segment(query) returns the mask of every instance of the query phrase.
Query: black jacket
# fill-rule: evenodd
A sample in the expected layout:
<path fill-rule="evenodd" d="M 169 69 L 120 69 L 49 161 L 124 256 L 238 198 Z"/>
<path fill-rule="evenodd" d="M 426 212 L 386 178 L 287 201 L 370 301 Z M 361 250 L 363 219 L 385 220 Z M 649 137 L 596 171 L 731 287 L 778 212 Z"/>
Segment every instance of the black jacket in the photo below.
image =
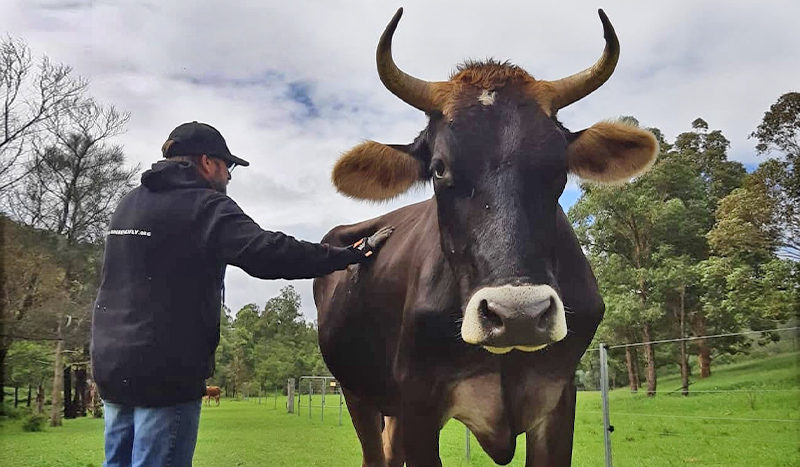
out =
<path fill-rule="evenodd" d="M 123 198 L 112 217 L 106 239 L 101 283 L 93 312 L 92 335 L 93 376 L 104 399 L 116 403 L 139 406 L 164 406 L 199 399 L 205 392 L 205 379 L 212 375 L 214 354 L 219 341 L 222 286 L 226 264 L 238 266 L 252 276 L 264 279 L 294 279 L 318 277 L 363 260 L 364 254 L 354 249 L 299 241 L 282 233 L 262 230 L 231 198 L 214 190 L 189 162 L 160 161 L 142 175 L 142 184 Z"/>

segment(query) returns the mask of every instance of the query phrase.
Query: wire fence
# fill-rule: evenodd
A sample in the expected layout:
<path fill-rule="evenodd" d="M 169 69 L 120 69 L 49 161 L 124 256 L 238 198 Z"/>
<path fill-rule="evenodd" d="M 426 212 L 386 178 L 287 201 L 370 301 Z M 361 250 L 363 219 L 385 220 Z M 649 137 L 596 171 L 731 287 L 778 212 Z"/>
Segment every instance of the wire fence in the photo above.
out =
<path fill-rule="evenodd" d="M 780 362 L 771 366 L 769 358 L 750 359 L 726 365 L 725 377 L 699 378 L 697 357 L 693 357 L 687 384 L 682 382 L 675 362 L 679 355 L 678 344 L 702 340 L 727 339 L 751 340 L 767 334 L 779 335 L 784 346 L 774 358 L 800 358 L 797 352 L 798 326 L 777 329 L 607 345 L 589 349 L 584 356 L 590 370 L 575 375 L 579 389 L 575 429 L 574 458 L 585 451 L 588 458 L 595 459 L 604 455 L 606 467 L 689 465 L 760 465 L 737 463 L 736 456 L 755 456 L 763 459 L 763 466 L 794 465 L 770 460 L 776 457 L 800 460 L 800 381 L 796 368 L 781 368 Z M 287 390 L 286 409 L 297 416 L 341 426 L 349 416 L 340 385 L 333 377 L 302 377 Z M 640 379 L 633 390 L 626 374 L 630 363 L 626 361 L 626 349 L 636 349 L 651 345 L 658 369 L 657 388 L 648 391 L 644 357 L 638 354 L 634 363 Z M 471 434 L 465 426 L 464 455 L 468 463 L 473 455 L 470 444 Z M 721 355 L 717 355 L 713 367 L 726 362 Z M 616 461 L 612 463 L 612 451 L 616 453 Z M 667 462 L 662 460 L 671 456 L 675 458 Z M 726 376 L 736 372 L 736 377 Z"/>
<path fill-rule="evenodd" d="M 600 391 L 601 407 L 587 403 L 576 411 L 579 416 L 602 417 L 605 466 L 664 465 L 643 459 L 651 455 L 645 448 L 657 451 L 672 450 L 674 454 L 691 460 L 685 463 L 702 463 L 704 459 L 715 458 L 719 465 L 736 465 L 736 457 L 747 456 L 764 462 L 763 466 L 782 465 L 788 459 L 798 460 L 800 446 L 800 380 L 798 373 L 797 332 L 800 326 L 775 329 L 610 345 L 602 344 L 586 353 L 590 370 L 585 373 L 583 382 L 588 392 Z M 729 345 L 752 346 L 764 335 L 779 337 L 776 341 L 783 343 L 772 356 L 765 352 L 760 358 L 728 365 L 723 375 L 716 378 L 698 372 L 697 366 L 710 368 L 709 361 L 686 361 L 682 373 L 676 371 L 687 352 L 685 347 L 681 353 L 681 344 L 730 338 Z M 596 376 L 591 364 L 597 362 L 597 382 L 591 381 Z M 661 375 L 672 366 L 671 374 Z M 724 352 L 717 356 L 724 363 Z M 672 389 L 657 389 L 666 385 Z"/>
<path fill-rule="evenodd" d="M 320 421 L 325 422 L 325 410 L 335 409 L 338 422 L 341 427 L 343 414 L 347 409 L 342 392 L 342 388 L 338 381 L 333 376 L 301 376 L 297 382 L 297 386 L 293 388 L 294 378 L 289 380 L 289 395 L 292 399 L 292 404 L 287 404 L 287 410 L 297 412 L 297 416 L 307 413 L 309 419 L 319 415 Z"/>

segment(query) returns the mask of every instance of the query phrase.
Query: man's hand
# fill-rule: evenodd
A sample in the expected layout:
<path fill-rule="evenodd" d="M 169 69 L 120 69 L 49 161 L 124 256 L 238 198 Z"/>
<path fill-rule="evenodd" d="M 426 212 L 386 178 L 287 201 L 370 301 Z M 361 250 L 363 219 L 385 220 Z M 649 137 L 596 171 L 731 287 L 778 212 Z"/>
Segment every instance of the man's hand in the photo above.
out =
<path fill-rule="evenodd" d="M 368 248 L 372 251 L 377 250 L 386 240 L 392 234 L 394 230 L 394 226 L 387 226 L 380 229 L 367 239 Z"/>
<path fill-rule="evenodd" d="M 386 226 L 377 231 L 369 237 L 360 240 L 352 246 L 363 251 L 366 257 L 371 256 L 388 238 L 394 231 L 394 226 Z"/>

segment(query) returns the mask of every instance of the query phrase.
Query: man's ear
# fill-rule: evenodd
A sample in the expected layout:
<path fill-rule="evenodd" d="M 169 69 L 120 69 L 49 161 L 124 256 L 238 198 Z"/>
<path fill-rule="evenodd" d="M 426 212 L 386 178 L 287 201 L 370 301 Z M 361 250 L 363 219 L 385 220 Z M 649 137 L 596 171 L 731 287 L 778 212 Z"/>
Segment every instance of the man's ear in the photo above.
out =
<path fill-rule="evenodd" d="M 623 122 L 600 122 L 581 132 L 578 137 L 569 144 L 567 151 L 567 162 L 569 171 L 583 179 L 606 184 L 620 184 L 649 170 L 656 158 L 659 146 L 655 136 L 650 132 Z"/>
<path fill-rule="evenodd" d="M 207 176 L 213 173 L 213 162 L 208 155 L 202 154 L 199 158 L 198 162 L 200 163 L 198 168 L 203 175 Z"/>
<path fill-rule="evenodd" d="M 404 151 L 410 148 L 409 146 L 390 146 L 372 141 L 365 141 L 342 155 L 333 168 L 332 177 L 333 183 L 339 192 L 347 196 L 360 199 L 377 201 L 388 200 L 405 192 L 416 183 L 425 181 L 421 162 L 411 154 Z"/>

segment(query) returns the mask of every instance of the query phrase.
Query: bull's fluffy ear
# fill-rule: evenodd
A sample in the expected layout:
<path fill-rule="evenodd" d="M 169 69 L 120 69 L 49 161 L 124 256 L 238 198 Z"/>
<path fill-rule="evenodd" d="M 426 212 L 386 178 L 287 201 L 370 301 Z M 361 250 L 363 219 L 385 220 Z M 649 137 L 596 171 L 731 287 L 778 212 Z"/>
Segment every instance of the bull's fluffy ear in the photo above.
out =
<path fill-rule="evenodd" d="M 332 173 L 332 181 L 339 192 L 354 198 L 378 201 L 391 199 L 403 193 L 416 183 L 423 181 L 420 162 L 412 156 L 397 149 L 372 141 L 366 141 L 343 154 L 334 166 Z"/>
<path fill-rule="evenodd" d="M 567 153 L 568 170 L 583 179 L 605 184 L 620 184 L 649 170 L 656 158 L 659 146 L 655 136 L 650 132 L 627 123 L 619 122 L 600 122 L 585 130 L 569 145 Z"/>

